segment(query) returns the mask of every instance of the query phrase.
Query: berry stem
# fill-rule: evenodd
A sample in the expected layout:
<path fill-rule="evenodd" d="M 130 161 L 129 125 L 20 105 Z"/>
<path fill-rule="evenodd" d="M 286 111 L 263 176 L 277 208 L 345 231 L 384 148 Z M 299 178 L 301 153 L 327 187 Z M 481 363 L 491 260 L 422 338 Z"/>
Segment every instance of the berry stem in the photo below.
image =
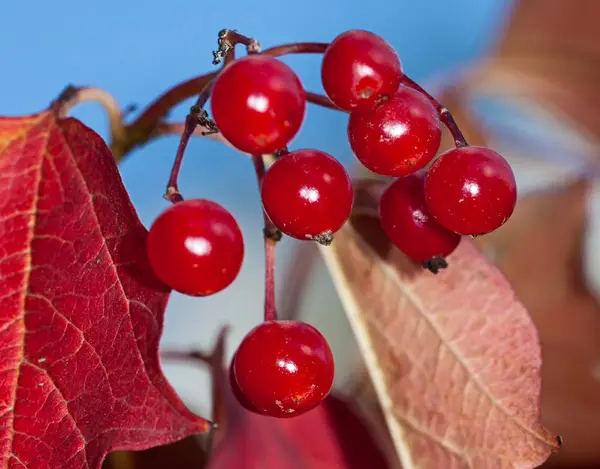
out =
<path fill-rule="evenodd" d="M 329 43 L 309 42 L 300 42 L 298 43 L 291 43 L 273 47 L 265 50 L 260 54 L 275 57 L 291 54 L 321 53 L 324 53 L 329 45 Z"/>
<path fill-rule="evenodd" d="M 208 100 L 212 89 L 213 80 L 206 84 L 204 88 L 199 95 L 195 104 L 186 117 L 185 125 L 182 133 L 174 162 L 171 171 L 167 186 L 167 190 L 164 197 L 173 203 L 179 202 L 183 200 L 178 187 L 178 178 L 187 145 L 198 124 L 201 124 L 209 129 L 208 133 L 216 133 L 218 130 L 212 121 L 208 119 L 207 114 L 203 107 Z"/>
<path fill-rule="evenodd" d="M 167 186 L 165 198 L 173 203 L 179 202 L 183 200 L 178 187 L 178 177 L 188 143 L 198 124 L 209 128 L 208 134 L 217 133 L 218 129 L 212 120 L 208 118 L 208 114 L 203 108 L 210 97 L 215 79 L 217 74 L 205 84 L 196 101 L 186 118 L 185 126 L 181 135 L 180 141 Z M 249 54 L 260 54 L 260 44 L 256 40 L 240 34 L 235 31 L 225 29 L 220 31 L 218 41 L 219 49 L 213 52 L 214 64 L 220 63 L 225 58 L 225 66 L 234 59 L 228 60 L 229 55 L 233 57 L 235 45 L 239 43 L 246 45 Z M 328 43 L 297 43 L 276 47 L 265 51 L 265 55 L 277 56 L 295 52 L 309 53 L 314 52 L 324 52 L 327 47 Z M 326 97 L 310 93 L 306 93 L 320 104 L 328 107 L 335 106 Z M 265 214 L 265 236 L 273 231 L 268 225 L 269 221 Z M 264 163 L 260 155 L 260 159 L 263 169 L 263 174 L 259 178 L 259 185 L 264 175 Z"/>
<path fill-rule="evenodd" d="M 334 104 L 327 96 L 321 95 L 317 93 L 310 92 L 306 91 L 306 99 L 307 101 L 320 106 L 331 109 L 343 112 L 348 112 L 341 109 Z"/>
<path fill-rule="evenodd" d="M 220 73 L 220 70 L 195 77 L 178 84 L 161 95 L 143 110 L 139 117 L 129 124 L 123 126 L 122 135 L 111 135 L 112 140 L 110 146 L 116 160 L 120 161 L 135 148 L 148 142 L 156 136 L 155 130 L 162 122 L 170 110 L 182 102 L 198 93 Z M 273 57 L 278 57 L 289 54 L 322 54 L 329 44 L 318 42 L 298 42 L 269 48 L 259 53 Z M 311 102 L 333 108 L 324 97 L 317 95 L 312 95 L 319 98 L 312 101 L 310 96 L 306 98 Z M 227 57 L 233 52 L 233 48 L 227 55 L 225 63 L 229 63 Z"/>
<path fill-rule="evenodd" d="M 263 208 L 264 227 L 263 231 L 265 255 L 265 290 L 264 321 L 276 320 L 278 316 L 276 308 L 275 295 L 275 252 L 277 242 L 282 238 L 282 234 L 274 225 L 268 217 Z M 252 158 L 257 179 L 259 192 L 266 172 L 263 155 L 253 155 Z"/>
<path fill-rule="evenodd" d="M 278 316 L 276 308 L 275 297 L 275 284 L 274 280 L 275 276 L 275 259 L 276 241 L 268 236 L 264 236 L 265 250 L 265 294 L 264 317 L 264 321 L 270 321 L 277 320 Z"/>
<path fill-rule="evenodd" d="M 441 122 L 447 127 L 454 139 L 456 148 L 468 146 L 467 142 L 450 112 L 438 101 L 416 82 L 406 75 L 402 75 L 401 83 L 408 87 L 420 92 L 433 104 L 437 111 Z"/>

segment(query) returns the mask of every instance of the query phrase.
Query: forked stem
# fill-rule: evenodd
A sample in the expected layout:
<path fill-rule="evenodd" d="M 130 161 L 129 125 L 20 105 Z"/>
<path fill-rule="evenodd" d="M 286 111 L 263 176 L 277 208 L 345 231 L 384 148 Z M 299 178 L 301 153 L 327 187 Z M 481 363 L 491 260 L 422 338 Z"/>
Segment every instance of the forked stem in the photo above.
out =
<path fill-rule="evenodd" d="M 425 96 L 434 106 L 442 123 L 447 127 L 454 139 L 456 148 L 468 146 L 467 142 L 450 112 L 443 105 L 416 82 L 406 75 L 402 75 L 402 84 L 419 92 Z"/>
<path fill-rule="evenodd" d="M 178 187 L 178 178 L 186 148 L 190 138 L 194 133 L 196 126 L 200 124 L 210 128 L 212 133 L 218 132 L 218 128 L 203 108 L 210 96 L 215 79 L 219 75 L 217 74 L 206 83 L 195 104 L 186 118 L 184 129 L 182 133 L 176 156 L 170 175 L 165 196 L 166 199 L 174 203 L 183 200 Z M 260 53 L 260 44 L 255 40 L 231 30 L 224 29 L 219 32 L 219 49 L 213 53 L 213 63 L 218 64 L 224 57 L 226 66 L 233 60 L 235 45 L 240 43 L 246 45 L 249 54 L 255 54 Z M 264 52 L 265 55 L 274 57 L 292 53 L 322 53 L 327 49 L 328 43 L 295 43 L 272 48 Z M 336 107 L 325 97 L 308 92 L 307 98 L 318 100 L 326 107 Z M 229 55 L 233 58 L 228 59 Z"/>
<path fill-rule="evenodd" d="M 213 52 L 213 64 L 217 65 L 224 59 L 225 66 L 235 60 L 235 45 L 240 44 L 245 45 L 248 53 L 250 54 L 259 53 L 261 48 L 259 43 L 256 39 L 248 37 L 238 33 L 236 30 L 222 29 L 218 35 L 218 49 Z"/>
<path fill-rule="evenodd" d="M 264 227 L 263 232 L 265 255 L 265 288 L 264 321 L 276 320 L 278 316 L 276 308 L 275 295 L 275 260 L 276 244 L 282 238 L 282 234 L 275 226 L 268 217 L 263 208 Z M 261 189 L 266 170 L 263 155 L 253 155 L 252 158 L 257 179 L 259 194 Z"/>

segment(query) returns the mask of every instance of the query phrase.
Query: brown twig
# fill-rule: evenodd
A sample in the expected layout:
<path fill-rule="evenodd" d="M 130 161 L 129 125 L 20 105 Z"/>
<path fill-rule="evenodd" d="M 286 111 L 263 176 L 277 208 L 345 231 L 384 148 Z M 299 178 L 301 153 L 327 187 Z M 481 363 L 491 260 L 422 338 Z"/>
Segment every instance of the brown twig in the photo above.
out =
<path fill-rule="evenodd" d="M 172 108 L 200 92 L 218 75 L 219 71 L 215 71 L 190 79 L 175 86 L 163 94 L 153 102 L 132 122 L 124 126 L 123 132 L 124 138 L 120 139 L 113 138 L 110 146 L 116 160 L 119 161 L 135 148 L 148 142 L 154 135 L 156 129 L 161 123 Z M 324 53 L 328 43 L 317 43 L 308 42 L 287 44 L 269 48 L 259 53 L 275 57 L 291 54 Z M 333 106 L 326 103 L 327 108 Z"/>
<path fill-rule="evenodd" d="M 110 135 L 113 140 L 123 140 L 125 136 L 124 114 L 115 98 L 109 93 L 102 89 L 94 87 L 75 87 L 69 84 L 61 93 L 52 105 L 56 111 L 58 118 L 65 118 L 76 105 L 86 102 L 97 102 L 103 107 L 109 119 Z"/>
<path fill-rule="evenodd" d="M 186 124 L 169 124 L 164 122 L 167 113 L 177 105 L 205 89 L 221 71 L 215 71 L 185 81 L 175 86 L 160 96 L 143 110 L 133 122 L 124 125 L 122 112 L 113 97 L 105 91 L 97 88 L 77 88 L 75 93 L 61 106 L 63 116 L 78 103 L 89 101 L 99 102 L 106 109 L 110 122 L 111 140 L 111 149 L 116 160 L 119 161 L 137 147 L 145 144 L 157 137 L 168 134 L 183 133 Z M 285 44 L 257 52 L 260 46 L 254 39 L 241 35 L 235 31 L 227 30 L 227 42 L 245 44 L 249 53 L 257 53 L 274 57 L 292 54 L 324 53 L 329 43 L 307 42 Z M 424 94 L 435 106 L 441 120 L 451 132 L 457 147 L 466 146 L 467 142 L 450 112 L 423 88 L 407 76 L 403 76 L 403 84 Z M 307 101 L 330 109 L 339 110 L 327 97 L 316 93 L 307 92 Z M 210 130 L 205 127 L 200 131 L 194 130 L 190 135 L 204 135 Z M 233 57 L 235 49 L 231 48 L 224 58 Z M 211 136 L 225 141 L 216 134 Z"/>

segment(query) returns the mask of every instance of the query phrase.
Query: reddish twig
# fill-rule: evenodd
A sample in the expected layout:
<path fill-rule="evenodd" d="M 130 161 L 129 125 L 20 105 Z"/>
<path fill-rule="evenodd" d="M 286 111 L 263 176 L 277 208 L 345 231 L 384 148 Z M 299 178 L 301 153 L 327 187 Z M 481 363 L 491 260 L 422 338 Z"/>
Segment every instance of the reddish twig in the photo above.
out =
<path fill-rule="evenodd" d="M 208 100 L 212 91 L 212 86 L 216 77 L 213 77 L 204 87 L 200 93 L 195 105 L 191 109 L 187 117 L 167 186 L 165 198 L 175 203 L 183 200 L 178 188 L 178 178 L 186 148 L 190 138 L 198 124 L 208 126 L 214 132 L 219 132 L 213 121 L 209 119 L 207 113 L 202 108 Z M 224 57 L 227 65 L 227 56 L 234 51 L 235 45 L 239 43 L 246 44 L 250 53 L 259 53 L 260 46 L 256 40 L 249 38 L 234 31 L 222 30 L 219 34 L 219 49 L 213 53 L 214 63 L 218 63 Z M 326 49 L 327 44 L 315 43 L 300 43 L 287 46 L 282 46 L 265 51 L 265 55 L 281 55 L 295 51 L 308 53 L 313 51 L 322 52 Z"/>
<path fill-rule="evenodd" d="M 300 42 L 298 43 L 293 43 L 276 46 L 265 50 L 260 54 L 275 57 L 293 54 L 324 53 L 330 43 L 306 42 Z"/>
<path fill-rule="evenodd" d="M 171 109 L 187 99 L 202 91 L 221 71 L 215 71 L 190 79 L 175 86 L 163 94 L 153 102 L 131 123 L 124 126 L 124 139 L 113 138 L 110 149 L 118 162 L 135 148 L 148 142 L 155 134 L 156 129 Z M 323 53 L 328 45 L 327 43 L 319 43 L 307 42 L 281 45 L 264 50 L 259 54 L 275 57 L 292 54 Z M 325 107 L 336 107 L 324 100 L 324 96 L 317 99 L 327 103 Z M 319 104 L 316 99 L 314 102 Z"/>
<path fill-rule="evenodd" d="M 123 140 L 125 135 L 124 117 L 127 110 L 123 111 L 120 108 L 115 98 L 109 93 L 102 89 L 94 87 L 75 87 L 69 84 L 61 93 L 51 106 L 54 108 L 59 118 L 63 118 L 67 116 L 73 107 L 84 102 L 97 102 L 103 107 L 109 119 L 110 133 L 112 139 Z"/>
<path fill-rule="evenodd" d="M 210 129 L 208 133 L 216 133 L 217 129 L 213 122 L 208 118 L 206 112 L 203 108 L 211 93 L 213 81 L 207 84 L 198 97 L 196 103 L 191 109 L 186 118 L 185 126 L 182 133 L 175 160 L 173 164 L 168 183 L 165 198 L 173 203 L 182 201 L 183 199 L 178 188 L 178 178 L 186 148 L 190 138 L 196 129 L 196 126 L 200 124 Z"/>
<path fill-rule="evenodd" d="M 74 93 L 65 102 L 63 108 L 66 112 L 79 102 L 88 101 L 98 101 L 104 106 L 109 115 L 111 130 L 111 149 L 118 162 L 135 148 L 158 136 L 174 132 L 176 124 L 166 124 L 162 121 L 171 109 L 192 96 L 205 90 L 210 93 L 210 84 L 221 70 L 196 77 L 176 85 L 151 103 L 132 123 L 124 125 L 123 116 L 113 98 L 104 91 L 93 88 L 76 88 Z M 236 44 L 245 44 L 248 52 L 277 57 L 291 54 L 324 53 L 329 43 L 307 42 L 293 43 L 276 46 L 260 52 L 260 46 L 255 39 L 249 38 L 231 30 L 223 30 L 219 37 L 219 50 L 214 53 L 224 58 L 227 65 L 234 57 L 234 48 Z M 466 146 L 467 142 L 450 112 L 416 82 L 404 75 L 401 81 L 404 85 L 420 92 L 428 98 L 435 107 L 441 120 L 453 136 L 457 147 Z M 306 92 L 307 101 L 330 109 L 341 110 L 325 96 L 310 92 Z M 179 145 L 184 149 L 191 135 L 199 133 L 191 128 L 202 124 L 200 118 L 195 126 L 190 118 L 189 129 L 181 129 L 182 140 Z M 211 134 L 210 129 L 201 131 Z"/>
<path fill-rule="evenodd" d="M 343 112 L 348 112 L 338 107 L 326 96 L 311 92 L 306 92 L 306 100 L 311 103 L 324 107 L 335 110 Z"/>
<path fill-rule="evenodd" d="M 153 136 L 155 138 L 170 135 L 176 135 L 180 136 L 184 131 L 186 126 L 185 122 L 165 122 L 158 125 Z M 231 146 L 231 145 L 220 133 L 211 131 L 211 129 L 205 126 L 198 124 L 193 132 L 192 136 L 203 137 L 217 140 L 224 144 Z"/>
<path fill-rule="evenodd" d="M 264 317 L 265 321 L 276 320 L 278 317 L 275 298 L 275 260 L 276 244 L 282 237 L 282 233 L 276 228 L 263 209 L 264 225 L 263 233 L 265 254 L 265 290 Z M 260 191 L 265 173 L 265 163 L 262 155 L 253 155 L 252 159 L 257 179 L 259 191 Z"/>
<path fill-rule="evenodd" d="M 402 80 L 402 84 L 423 94 L 435 107 L 441 121 L 447 127 L 454 139 L 456 147 L 461 147 L 468 146 L 467 142 L 450 112 L 438 101 L 423 88 L 409 77 L 403 74 Z"/>

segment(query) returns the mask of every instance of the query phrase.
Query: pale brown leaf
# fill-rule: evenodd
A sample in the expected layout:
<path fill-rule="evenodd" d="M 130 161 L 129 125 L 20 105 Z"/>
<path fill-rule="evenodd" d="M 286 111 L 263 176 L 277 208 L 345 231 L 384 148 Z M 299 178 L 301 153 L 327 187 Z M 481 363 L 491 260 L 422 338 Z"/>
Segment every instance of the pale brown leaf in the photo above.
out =
<path fill-rule="evenodd" d="M 558 445 L 556 438 L 540 424 L 540 348 L 537 333 L 530 318 L 501 274 L 491 266 L 469 241 L 464 240 L 449 260 L 451 268 L 436 277 L 411 263 L 385 241 L 377 221 L 364 217 L 339 232 L 332 246 L 322 251 L 364 356 L 399 456 L 405 469 L 530 468 L 540 465 Z M 357 205 L 359 209 L 376 208 L 377 193 L 381 183 L 372 181 L 363 187 L 357 187 Z"/>

